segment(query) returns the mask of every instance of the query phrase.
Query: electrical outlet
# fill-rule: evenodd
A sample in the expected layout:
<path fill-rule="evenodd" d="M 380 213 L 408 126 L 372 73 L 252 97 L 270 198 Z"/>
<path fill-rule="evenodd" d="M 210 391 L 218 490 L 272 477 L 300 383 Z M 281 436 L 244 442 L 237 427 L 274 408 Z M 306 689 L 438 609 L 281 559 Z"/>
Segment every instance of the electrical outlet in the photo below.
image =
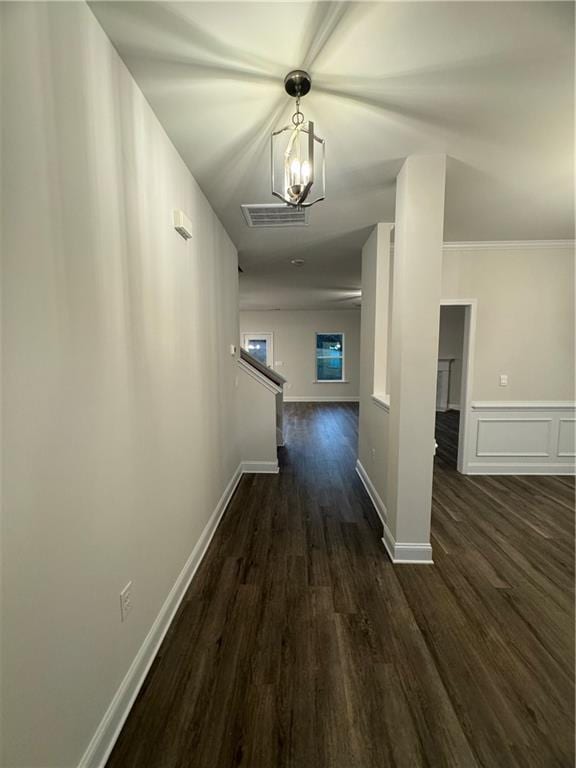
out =
<path fill-rule="evenodd" d="M 371 455 L 373 460 L 375 460 L 376 456 L 376 450 L 375 448 L 371 448 Z"/>
<path fill-rule="evenodd" d="M 499 386 L 504 387 L 508 386 L 508 375 L 506 374 L 500 374 L 499 379 Z"/>
<path fill-rule="evenodd" d="M 120 595 L 121 621 L 124 622 L 127 618 L 132 609 L 132 582 L 130 581 L 124 588 L 121 592 Z"/>

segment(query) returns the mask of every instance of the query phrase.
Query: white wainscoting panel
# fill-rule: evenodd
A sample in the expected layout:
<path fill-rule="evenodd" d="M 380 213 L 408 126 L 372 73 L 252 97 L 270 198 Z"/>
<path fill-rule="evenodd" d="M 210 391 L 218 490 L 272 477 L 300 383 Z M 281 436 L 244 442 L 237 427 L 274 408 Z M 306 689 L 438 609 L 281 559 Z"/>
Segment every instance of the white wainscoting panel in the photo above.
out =
<path fill-rule="evenodd" d="M 558 442 L 557 449 L 557 455 L 561 457 L 575 457 L 576 453 L 575 449 L 576 443 L 576 418 L 561 418 L 559 420 Z"/>
<path fill-rule="evenodd" d="M 470 411 L 468 449 L 464 468 L 465 474 L 575 474 L 575 443 L 576 403 L 551 401 L 547 402 L 473 402 Z"/>
<path fill-rule="evenodd" d="M 477 421 L 476 456 L 483 457 L 549 457 L 549 453 L 552 418 L 528 418 L 516 415 L 512 418 L 479 417 Z"/>

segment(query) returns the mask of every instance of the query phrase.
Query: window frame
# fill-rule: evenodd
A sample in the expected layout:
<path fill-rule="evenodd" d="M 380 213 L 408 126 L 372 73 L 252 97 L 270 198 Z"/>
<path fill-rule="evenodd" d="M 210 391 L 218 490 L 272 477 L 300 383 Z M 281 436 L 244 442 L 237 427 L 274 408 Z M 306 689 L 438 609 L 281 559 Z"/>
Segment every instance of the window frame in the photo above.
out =
<path fill-rule="evenodd" d="M 321 384 L 331 384 L 348 383 L 346 376 L 346 342 L 345 333 L 341 331 L 316 331 L 314 337 L 314 362 L 315 372 L 314 383 Z M 340 336 L 342 340 L 342 370 L 341 379 L 318 379 L 318 359 L 317 355 L 318 349 L 317 343 L 319 334 L 321 336 Z"/>
<path fill-rule="evenodd" d="M 248 352 L 250 353 L 247 347 L 250 338 L 264 337 L 267 342 L 267 359 L 266 366 L 272 368 L 274 365 L 274 333 L 271 331 L 267 331 L 263 332 L 242 332 L 242 342 L 241 346 Z"/>

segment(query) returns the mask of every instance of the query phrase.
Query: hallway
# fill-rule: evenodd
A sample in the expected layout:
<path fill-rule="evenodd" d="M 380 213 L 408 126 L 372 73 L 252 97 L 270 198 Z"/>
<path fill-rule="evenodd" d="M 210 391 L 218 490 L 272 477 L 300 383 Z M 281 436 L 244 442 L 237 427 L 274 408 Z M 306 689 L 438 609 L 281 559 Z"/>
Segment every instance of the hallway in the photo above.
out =
<path fill-rule="evenodd" d="M 464 477 L 437 461 L 433 503 L 434 566 L 392 566 L 380 540 L 380 522 L 355 472 L 358 408 L 356 404 L 286 404 L 286 447 L 280 450 L 281 474 L 244 476 L 158 655 L 108 762 L 108 768 L 231 768 L 383 768 L 387 766 L 489 766 L 570 766 L 573 758 L 572 622 L 573 536 L 573 479 L 549 477 Z"/>

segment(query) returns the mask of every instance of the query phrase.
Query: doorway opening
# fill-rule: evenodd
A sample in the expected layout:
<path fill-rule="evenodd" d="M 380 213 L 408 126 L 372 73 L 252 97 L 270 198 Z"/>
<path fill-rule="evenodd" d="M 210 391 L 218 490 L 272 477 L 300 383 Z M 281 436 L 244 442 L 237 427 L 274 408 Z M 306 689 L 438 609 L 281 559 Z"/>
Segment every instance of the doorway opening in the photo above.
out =
<path fill-rule="evenodd" d="M 437 459 L 447 467 L 451 467 L 461 473 L 466 474 L 468 443 L 468 429 L 471 404 L 471 392 L 473 357 L 473 348 L 476 314 L 476 300 L 441 300 L 438 357 L 435 434 L 437 446 L 436 453 Z"/>

